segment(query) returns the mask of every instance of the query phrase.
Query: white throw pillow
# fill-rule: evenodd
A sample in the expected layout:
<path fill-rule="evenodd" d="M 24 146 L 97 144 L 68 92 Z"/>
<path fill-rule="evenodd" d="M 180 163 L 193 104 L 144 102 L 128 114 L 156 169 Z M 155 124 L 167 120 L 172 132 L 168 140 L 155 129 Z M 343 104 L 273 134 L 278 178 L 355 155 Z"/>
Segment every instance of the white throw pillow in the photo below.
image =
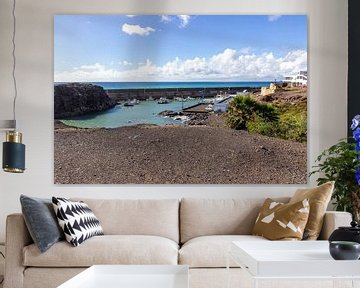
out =
<path fill-rule="evenodd" d="M 66 240 L 75 246 L 78 246 L 86 240 L 94 236 L 100 235 L 104 235 L 103 230 L 101 226 L 99 221 L 87 204 L 83 202 L 75 202 L 64 198 L 52 197 L 52 201 L 54 209 L 58 222 L 60 226 L 64 232 Z"/>

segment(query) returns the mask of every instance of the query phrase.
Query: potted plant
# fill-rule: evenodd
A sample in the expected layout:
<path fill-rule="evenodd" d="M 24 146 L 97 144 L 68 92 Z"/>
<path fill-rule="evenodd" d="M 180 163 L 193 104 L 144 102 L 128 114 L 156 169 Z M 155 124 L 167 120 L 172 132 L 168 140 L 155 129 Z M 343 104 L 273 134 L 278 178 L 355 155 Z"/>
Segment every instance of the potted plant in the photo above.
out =
<path fill-rule="evenodd" d="M 317 181 L 319 185 L 329 181 L 335 181 L 334 192 L 332 196 L 333 202 L 337 211 L 347 211 L 353 214 L 353 219 L 359 223 L 360 217 L 360 136 L 360 115 L 356 115 L 353 119 L 351 127 L 353 131 L 353 138 L 340 140 L 340 142 L 323 151 L 317 158 L 318 165 L 312 167 L 316 169 L 309 174 L 321 173 Z"/>

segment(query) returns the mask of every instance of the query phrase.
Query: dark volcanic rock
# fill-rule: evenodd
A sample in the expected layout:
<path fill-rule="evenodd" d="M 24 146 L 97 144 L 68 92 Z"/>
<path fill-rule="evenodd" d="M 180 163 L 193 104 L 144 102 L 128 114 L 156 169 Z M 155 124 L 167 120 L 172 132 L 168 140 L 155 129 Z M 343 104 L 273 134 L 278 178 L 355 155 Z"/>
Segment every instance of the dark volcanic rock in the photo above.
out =
<path fill-rule="evenodd" d="M 114 101 L 108 96 L 103 88 L 99 86 L 91 84 L 79 83 L 69 83 L 65 84 L 54 85 L 54 118 L 59 119 L 69 117 L 77 116 L 89 113 L 103 111 L 111 108 L 115 106 L 116 102 Z"/>
<path fill-rule="evenodd" d="M 188 113 L 189 119 L 190 120 L 186 123 L 189 125 L 205 125 L 207 124 L 207 120 L 209 116 L 209 114 L 207 113 Z"/>
<path fill-rule="evenodd" d="M 167 117 L 181 116 L 185 114 L 184 113 L 180 111 L 178 112 L 170 110 L 167 110 L 163 111 L 157 114 L 160 116 Z"/>

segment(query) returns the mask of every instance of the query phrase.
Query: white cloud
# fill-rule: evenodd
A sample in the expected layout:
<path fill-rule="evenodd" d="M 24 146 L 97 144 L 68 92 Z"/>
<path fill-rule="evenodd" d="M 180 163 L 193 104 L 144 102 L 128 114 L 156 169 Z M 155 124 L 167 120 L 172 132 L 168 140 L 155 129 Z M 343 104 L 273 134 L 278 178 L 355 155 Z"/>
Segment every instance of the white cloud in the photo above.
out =
<path fill-rule="evenodd" d="M 116 72 L 114 69 L 110 69 L 99 63 L 97 63 L 90 65 L 81 65 L 83 66 L 73 68 L 71 71 L 66 71 L 59 73 L 55 73 L 55 82 L 62 82 L 61 78 L 65 82 L 80 81 L 78 82 L 87 81 L 98 81 L 95 79 L 112 79 L 116 76 Z"/>
<path fill-rule="evenodd" d="M 280 17 L 281 19 L 281 15 L 269 15 L 268 17 L 268 21 L 271 22 L 277 21 Z"/>
<path fill-rule="evenodd" d="M 147 36 L 152 32 L 155 32 L 156 30 L 150 27 L 142 27 L 138 25 L 134 25 L 125 23 L 125 24 L 122 25 L 122 31 L 130 35 L 134 35 Z"/>
<path fill-rule="evenodd" d="M 97 63 L 89 65 L 83 65 L 78 68 L 80 69 L 85 71 L 89 71 L 101 69 L 103 66 L 101 64 Z M 74 68 L 75 71 L 77 68 Z"/>
<path fill-rule="evenodd" d="M 119 62 L 118 61 L 119 65 L 126 66 L 131 66 L 134 64 L 125 60 L 124 60 Z"/>
<path fill-rule="evenodd" d="M 160 21 L 164 23 L 168 23 L 174 21 L 172 20 L 178 18 L 179 22 L 180 20 L 179 27 L 180 28 L 184 28 L 188 25 L 191 18 L 191 16 L 189 15 L 178 15 L 174 16 L 166 15 L 160 15 L 161 19 Z"/>
<path fill-rule="evenodd" d="M 161 22 L 167 23 L 172 21 L 172 20 L 171 16 L 167 15 L 161 15 Z"/>
<path fill-rule="evenodd" d="M 187 15 L 177 15 L 177 17 L 178 17 L 180 21 L 180 25 L 178 26 L 181 28 L 185 28 L 189 23 L 191 16 Z"/>
<path fill-rule="evenodd" d="M 286 75 L 296 74 L 298 71 L 307 69 L 307 52 L 304 50 L 293 50 L 280 57 L 276 57 L 272 52 L 267 52 L 257 55 L 254 53 L 244 53 L 243 52 L 228 48 L 208 58 L 202 57 L 195 57 L 188 59 L 181 59 L 177 57 L 160 66 L 156 65 L 149 59 L 134 66 L 126 65 L 120 69 L 114 69 L 98 63 L 73 68 L 72 70 L 55 73 L 55 82 L 92 81 L 188 81 L 255 81 L 281 79 Z"/>
<path fill-rule="evenodd" d="M 136 15 L 126 15 L 126 17 L 131 18 L 136 17 Z"/>

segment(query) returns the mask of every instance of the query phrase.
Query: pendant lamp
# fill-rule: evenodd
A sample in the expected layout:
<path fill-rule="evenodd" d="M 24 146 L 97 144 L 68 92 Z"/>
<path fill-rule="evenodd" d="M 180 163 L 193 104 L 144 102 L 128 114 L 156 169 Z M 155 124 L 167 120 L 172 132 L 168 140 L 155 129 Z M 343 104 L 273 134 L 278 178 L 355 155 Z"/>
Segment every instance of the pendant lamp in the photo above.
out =
<path fill-rule="evenodd" d="M 15 75 L 16 69 L 16 62 L 15 51 L 16 47 L 15 43 L 16 29 L 16 17 L 15 12 L 16 4 L 16 0 L 13 0 L 12 14 L 13 18 L 12 52 L 13 64 L 12 75 L 14 88 L 13 109 L 13 120 L 6 120 L 0 121 L 0 130 L 6 130 L 6 139 L 3 143 L 3 156 L 2 167 L 5 172 L 16 173 L 23 173 L 25 169 L 25 146 L 22 142 L 22 133 L 17 131 L 16 118 L 16 110 L 17 88 L 17 84 Z"/>

